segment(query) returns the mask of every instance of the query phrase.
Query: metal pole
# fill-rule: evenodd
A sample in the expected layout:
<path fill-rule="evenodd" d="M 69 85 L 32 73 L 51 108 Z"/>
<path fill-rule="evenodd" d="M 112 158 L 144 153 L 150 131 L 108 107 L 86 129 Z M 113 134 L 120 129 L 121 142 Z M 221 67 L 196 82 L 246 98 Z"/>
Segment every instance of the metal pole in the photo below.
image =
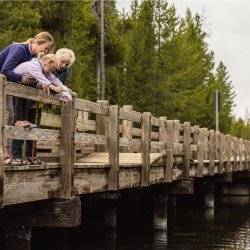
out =
<path fill-rule="evenodd" d="M 219 93 L 216 89 L 215 94 L 215 119 L 216 127 L 216 131 L 219 131 Z"/>
<path fill-rule="evenodd" d="M 104 47 L 105 37 L 104 20 L 104 1 L 106 0 L 99 0 L 100 2 L 101 21 L 100 24 L 100 60 L 100 75 L 101 99 L 104 100 L 105 98 L 105 59 L 104 52 L 105 54 Z"/>

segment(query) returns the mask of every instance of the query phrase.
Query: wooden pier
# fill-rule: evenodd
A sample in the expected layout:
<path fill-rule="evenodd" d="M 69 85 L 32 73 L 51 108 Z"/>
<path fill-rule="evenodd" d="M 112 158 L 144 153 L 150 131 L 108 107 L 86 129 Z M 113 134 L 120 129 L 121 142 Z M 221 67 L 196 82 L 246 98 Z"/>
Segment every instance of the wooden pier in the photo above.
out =
<path fill-rule="evenodd" d="M 79 211 L 78 197 L 86 194 L 111 191 L 115 193 L 123 189 L 132 189 L 138 187 L 146 188 L 153 185 L 166 183 L 175 185 L 184 183 L 188 183 L 188 190 L 192 191 L 191 183 L 194 177 L 217 176 L 236 171 L 248 170 L 250 166 L 250 142 L 245 140 L 194 125 L 187 122 L 181 123 L 177 120 L 169 120 L 165 117 L 155 117 L 149 112 L 141 113 L 133 110 L 132 106 L 127 105 L 122 107 L 115 105 L 109 105 L 107 101 L 91 102 L 74 97 L 73 102 L 67 103 L 61 102 L 58 96 L 54 95 L 48 96 L 41 90 L 22 85 L 8 82 L 2 74 L 0 80 L 0 125 L 1 129 L 0 140 L 0 201 L 2 207 L 51 199 L 53 202 L 68 199 L 73 201 L 75 221 L 72 222 L 72 226 L 79 224 Z M 5 121 L 6 111 L 6 95 L 29 99 L 59 106 L 62 115 L 42 112 L 41 124 L 39 128 L 26 129 L 8 125 Z M 4 166 L 4 146 L 7 138 L 25 140 L 37 140 L 38 156 L 46 162 L 40 165 Z"/>

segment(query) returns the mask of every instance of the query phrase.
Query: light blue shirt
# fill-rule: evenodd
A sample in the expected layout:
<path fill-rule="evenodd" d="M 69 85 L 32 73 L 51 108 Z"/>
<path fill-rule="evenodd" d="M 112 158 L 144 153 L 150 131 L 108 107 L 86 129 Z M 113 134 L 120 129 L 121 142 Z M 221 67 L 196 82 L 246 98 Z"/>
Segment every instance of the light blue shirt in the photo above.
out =
<path fill-rule="evenodd" d="M 14 73 L 27 76 L 30 76 L 38 81 L 38 83 L 42 84 L 43 86 L 47 86 L 51 84 L 55 85 L 56 86 L 62 85 L 62 82 L 57 78 L 50 72 L 48 73 L 44 73 L 43 70 L 40 60 L 38 58 L 34 58 L 30 61 L 19 64 L 16 68 L 13 69 Z"/>

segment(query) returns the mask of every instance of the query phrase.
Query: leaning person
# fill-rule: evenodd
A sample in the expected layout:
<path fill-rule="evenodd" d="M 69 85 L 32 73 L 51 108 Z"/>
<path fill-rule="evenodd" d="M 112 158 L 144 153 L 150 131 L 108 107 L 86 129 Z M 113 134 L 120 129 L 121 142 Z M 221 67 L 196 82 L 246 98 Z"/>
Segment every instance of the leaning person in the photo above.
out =
<path fill-rule="evenodd" d="M 9 45 L 0 52 L 0 73 L 6 76 L 8 81 L 25 84 L 29 83 L 30 79 L 26 76 L 23 76 L 14 72 L 14 68 L 20 64 L 29 61 L 40 53 L 46 53 L 53 52 L 54 48 L 54 41 L 52 36 L 47 32 L 40 32 L 33 38 L 28 39 L 26 42 L 20 43 L 13 43 Z M 9 110 L 9 122 L 13 125 L 12 123 L 17 120 L 25 120 L 27 115 L 27 100 L 25 99 L 16 97 L 12 100 L 9 96 L 7 99 L 7 106 Z M 14 163 L 19 164 L 23 164 L 19 157 L 21 154 L 21 149 L 20 145 L 22 144 L 20 140 L 12 140 L 12 152 L 14 159 Z M 6 163 L 8 163 L 11 159 L 10 155 L 7 155 L 11 152 L 6 153 Z M 14 111 L 14 120 L 13 115 L 11 116 L 13 109 Z M 14 110 L 13 107 L 13 103 L 14 101 Z M 45 87 L 45 91 L 47 90 Z"/>

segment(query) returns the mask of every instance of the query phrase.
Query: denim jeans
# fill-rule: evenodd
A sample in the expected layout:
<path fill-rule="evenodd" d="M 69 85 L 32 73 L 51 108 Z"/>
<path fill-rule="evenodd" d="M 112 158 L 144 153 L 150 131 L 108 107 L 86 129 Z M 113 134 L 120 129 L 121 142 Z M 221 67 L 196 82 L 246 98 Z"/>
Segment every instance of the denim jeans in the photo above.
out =
<path fill-rule="evenodd" d="M 27 120 L 32 123 L 35 123 L 36 115 L 36 105 L 35 101 L 28 100 L 23 98 L 15 97 L 14 98 L 14 112 L 15 122 L 19 120 Z M 11 146 L 12 150 L 12 154 L 13 158 L 17 159 L 18 158 L 22 158 L 22 147 L 24 143 L 24 141 L 22 140 L 18 140 L 14 139 Z M 27 157 L 27 158 L 32 156 L 32 153 L 33 141 L 27 141 L 26 144 L 25 157 Z M 34 153 L 36 154 L 36 149 Z"/>

